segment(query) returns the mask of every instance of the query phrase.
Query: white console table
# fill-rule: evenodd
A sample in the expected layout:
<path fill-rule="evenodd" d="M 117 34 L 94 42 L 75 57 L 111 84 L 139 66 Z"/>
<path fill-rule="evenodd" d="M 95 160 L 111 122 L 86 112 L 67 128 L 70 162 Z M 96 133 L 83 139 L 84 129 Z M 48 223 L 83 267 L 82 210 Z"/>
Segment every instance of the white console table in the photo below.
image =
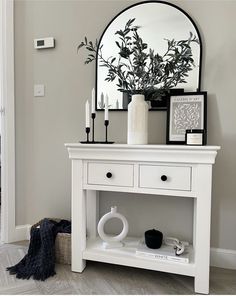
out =
<path fill-rule="evenodd" d="M 209 264 L 210 242 L 211 200 L 212 178 L 212 166 L 215 161 L 216 154 L 220 147 L 216 146 L 181 146 L 159 145 L 135 145 L 115 144 L 111 145 L 89 144 L 66 144 L 72 164 L 72 271 L 82 272 L 86 265 L 86 260 L 90 260 L 135 267 L 191 276 L 195 278 L 195 292 L 207 294 L 209 290 Z M 132 192 L 130 193 L 188 197 L 194 199 L 194 212 L 193 243 L 191 250 L 190 263 L 184 263 L 170 262 L 146 259 L 135 256 L 135 250 L 136 244 L 140 238 L 128 238 L 126 247 L 106 250 L 102 248 L 102 243 L 97 235 L 98 211 L 98 194 L 100 190 L 105 191 Z"/>

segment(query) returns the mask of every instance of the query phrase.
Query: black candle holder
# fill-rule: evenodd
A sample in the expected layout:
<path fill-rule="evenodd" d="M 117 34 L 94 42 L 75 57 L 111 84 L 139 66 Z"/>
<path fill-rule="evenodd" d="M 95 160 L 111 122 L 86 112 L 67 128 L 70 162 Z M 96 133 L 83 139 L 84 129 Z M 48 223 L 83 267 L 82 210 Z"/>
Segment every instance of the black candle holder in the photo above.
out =
<path fill-rule="evenodd" d="M 91 115 L 92 121 L 92 143 L 95 143 L 94 137 L 94 133 L 95 129 L 94 124 L 96 116 L 96 113 L 92 113 Z"/>
<path fill-rule="evenodd" d="M 101 142 L 103 143 L 106 144 L 112 144 L 115 142 L 108 141 L 108 130 L 109 120 L 105 120 L 104 122 L 105 128 L 105 142 Z"/>
<path fill-rule="evenodd" d="M 112 144 L 115 142 L 109 141 L 108 140 L 108 130 L 109 120 L 105 120 L 104 122 L 105 128 L 105 141 L 95 141 L 94 138 L 94 121 L 96 117 L 96 113 L 92 113 L 91 117 L 92 119 L 92 141 L 89 140 L 90 128 L 91 127 L 86 127 L 85 131 L 87 136 L 87 140 L 85 141 L 80 141 L 80 143 L 85 144 Z"/>
<path fill-rule="evenodd" d="M 86 127 L 85 132 L 86 130 L 87 140 L 88 141 L 80 141 L 80 143 L 85 144 L 89 144 L 93 143 L 89 141 L 89 139 L 90 127 Z"/>

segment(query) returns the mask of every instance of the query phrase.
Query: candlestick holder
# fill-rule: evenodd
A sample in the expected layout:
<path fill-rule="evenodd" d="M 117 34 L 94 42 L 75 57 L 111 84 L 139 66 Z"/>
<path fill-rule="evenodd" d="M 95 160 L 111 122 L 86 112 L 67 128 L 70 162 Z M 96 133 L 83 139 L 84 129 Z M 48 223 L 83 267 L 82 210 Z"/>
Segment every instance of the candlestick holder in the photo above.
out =
<path fill-rule="evenodd" d="M 109 120 L 105 120 L 104 122 L 105 128 L 105 142 L 101 142 L 103 143 L 106 144 L 112 144 L 115 142 L 108 141 L 108 130 Z"/>
<path fill-rule="evenodd" d="M 94 126 L 96 115 L 96 113 L 92 113 L 91 115 L 92 121 L 92 142 L 95 143 L 94 136 L 95 127 Z"/>
<path fill-rule="evenodd" d="M 93 143 L 89 141 L 89 139 L 90 127 L 86 127 L 85 131 L 87 136 L 87 141 L 80 141 L 80 143 L 85 144 L 89 144 Z"/>

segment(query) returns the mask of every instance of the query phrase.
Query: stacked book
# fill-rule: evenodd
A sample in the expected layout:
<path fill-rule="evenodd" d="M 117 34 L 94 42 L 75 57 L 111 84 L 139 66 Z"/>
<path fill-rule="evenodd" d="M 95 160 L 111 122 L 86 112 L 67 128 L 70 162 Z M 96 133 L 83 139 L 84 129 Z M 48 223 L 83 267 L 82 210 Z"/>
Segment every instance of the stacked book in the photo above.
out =
<path fill-rule="evenodd" d="M 183 254 L 179 255 L 175 255 L 175 250 L 173 246 L 169 246 L 164 244 L 162 244 L 161 248 L 157 249 L 151 249 L 146 246 L 143 240 L 141 240 L 138 245 L 136 251 L 136 256 L 144 258 L 157 260 L 174 262 L 183 263 L 189 263 L 189 254 L 187 246 Z"/>

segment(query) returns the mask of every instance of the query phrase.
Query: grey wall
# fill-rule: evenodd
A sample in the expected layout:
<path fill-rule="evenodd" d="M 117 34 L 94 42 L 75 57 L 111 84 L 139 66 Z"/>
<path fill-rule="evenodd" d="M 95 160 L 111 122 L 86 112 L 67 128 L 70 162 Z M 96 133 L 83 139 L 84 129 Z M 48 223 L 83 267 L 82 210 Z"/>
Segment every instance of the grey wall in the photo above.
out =
<path fill-rule="evenodd" d="M 95 82 L 94 65 L 84 66 L 85 52 L 77 56 L 76 47 L 86 34 L 91 41 L 99 37 L 107 24 L 120 10 L 137 1 L 71 1 L 15 0 L 15 42 L 16 126 L 16 212 L 17 224 L 33 223 L 44 217 L 70 217 L 70 165 L 64 145 L 65 142 L 76 142 L 84 137 L 84 103 L 88 99 Z M 194 19 L 198 26 L 203 40 L 203 64 L 202 89 L 208 90 L 208 135 L 209 143 L 223 146 L 214 165 L 212 208 L 212 247 L 236 249 L 236 238 L 235 233 L 236 225 L 235 212 L 236 208 L 234 172 L 236 167 L 236 118 L 235 77 L 236 61 L 235 57 L 236 45 L 235 29 L 236 9 L 236 1 L 183 0 L 179 1 L 169 1 L 183 8 Z M 118 205 L 120 212 L 126 215 L 130 223 L 132 233 L 140 234 L 146 229 L 154 226 L 162 230 L 165 234 L 176 235 L 185 239 L 191 239 L 192 219 L 192 201 L 186 198 L 134 196 L 130 194 L 110 193 L 103 193 L 100 204 L 101 214 L 109 210 L 110 205 Z M 149 120 L 149 143 L 165 143 L 165 130 L 166 112 L 151 112 Z M 126 112 L 115 112 L 110 115 L 111 120 L 110 133 L 116 142 L 126 142 Z M 33 38 L 52 36 L 56 38 L 56 49 L 37 51 L 33 49 Z M 44 98 L 33 98 L 33 84 L 45 84 L 46 94 Z M 96 121 L 98 138 L 103 135 L 102 120 L 104 115 L 99 113 Z"/>

